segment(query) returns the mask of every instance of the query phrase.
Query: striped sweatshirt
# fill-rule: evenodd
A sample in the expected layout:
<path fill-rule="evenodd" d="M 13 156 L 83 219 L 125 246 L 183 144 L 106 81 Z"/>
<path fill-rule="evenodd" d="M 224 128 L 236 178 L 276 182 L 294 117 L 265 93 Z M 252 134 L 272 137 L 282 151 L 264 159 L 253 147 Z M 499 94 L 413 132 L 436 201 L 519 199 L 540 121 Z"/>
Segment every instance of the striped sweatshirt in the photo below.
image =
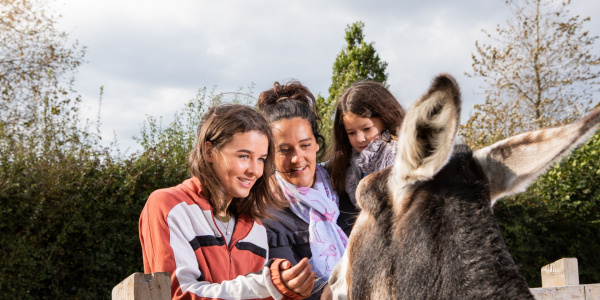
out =
<path fill-rule="evenodd" d="M 279 264 L 284 260 L 277 260 L 266 263 L 268 252 L 267 238 L 265 229 L 261 223 L 242 214 L 238 216 L 232 237 L 229 245 L 215 224 L 213 213 L 210 205 L 206 200 L 202 191 L 200 182 L 195 176 L 176 186 L 155 191 L 151 194 L 141 214 L 139 225 L 139 231 L 142 248 L 145 273 L 166 272 L 171 273 L 171 295 L 174 299 L 300 299 L 299 295 L 288 289 L 280 279 Z"/>

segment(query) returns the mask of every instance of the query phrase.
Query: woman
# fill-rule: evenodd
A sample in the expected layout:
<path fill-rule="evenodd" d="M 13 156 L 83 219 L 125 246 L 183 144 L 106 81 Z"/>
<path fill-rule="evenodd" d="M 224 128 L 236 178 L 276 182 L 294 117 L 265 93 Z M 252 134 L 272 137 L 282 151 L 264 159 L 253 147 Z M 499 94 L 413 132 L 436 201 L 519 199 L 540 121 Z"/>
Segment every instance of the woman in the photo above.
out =
<path fill-rule="evenodd" d="M 282 203 L 272 195 L 270 182 L 261 175 L 274 173 L 272 134 L 268 123 L 255 109 L 240 105 L 224 105 L 209 109 L 203 117 L 198 128 L 198 141 L 189 155 L 189 169 L 192 177 L 177 186 L 156 191 L 151 194 L 141 214 L 139 226 L 145 273 L 160 272 L 170 272 L 172 281 L 172 299 L 256 299 L 272 297 L 276 299 L 300 299 L 310 294 L 314 281 L 315 274 L 306 260 L 300 261 L 293 268 L 288 261 L 282 260 L 266 263 L 268 255 L 267 237 L 265 229 L 257 219 L 265 216 L 266 207 L 281 207 Z"/>
<path fill-rule="evenodd" d="M 392 165 L 395 157 L 397 145 L 397 131 L 405 117 L 405 111 L 396 99 L 385 86 L 377 82 L 368 81 L 353 83 L 341 96 L 336 107 L 333 125 L 333 142 L 330 159 L 328 165 L 331 170 L 332 181 L 336 191 L 347 194 L 351 201 L 356 205 L 355 194 L 358 183 L 364 176 L 383 169 Z"/>
<path fill-rule="evenodd" d="M 273 89 L 265 91 L 259 96 L 258 103 L 259 108 L 270 122 L 275 140 L 275 152 L 276 178 L 289 204 L 289 208 L 272 212 L 275 220 L 264 220 L 267 231 L 271 256 L 288 259 L 292 264 L 304 258 L 309 258 L 318 277 L 310 299 L 318 299 L 322 296 L 327 297 L 330 291 L 327 285 L 327 280 L 333 268 L 343 254 L 347 243 L 347 236 L 351 230 L 354 207 L 347 199 L 339 199 L 336 192 L 332 189 L 328 172 L 316 162 L 325 148 L 323 136 L 319 134 L 319 119 L 316 109 L 315 98 L 305 86 L 298 82 L 290 82 L 284 85 L 275 82 Z M 350 211 L 344 211 L 342 207 L 349 207 Z"/>

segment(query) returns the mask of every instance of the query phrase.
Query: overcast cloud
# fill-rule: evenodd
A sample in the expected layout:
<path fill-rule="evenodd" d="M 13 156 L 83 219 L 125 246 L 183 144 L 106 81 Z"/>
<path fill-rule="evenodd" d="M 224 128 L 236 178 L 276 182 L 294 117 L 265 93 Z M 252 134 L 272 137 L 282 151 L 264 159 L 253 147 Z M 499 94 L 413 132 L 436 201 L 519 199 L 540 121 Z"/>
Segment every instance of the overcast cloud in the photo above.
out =
<path fill-rule="evenodd" d="M 140 148 L 131 137 L 139 134 L 143 121 L 149 116 L 162 117 L 167 121 L 204 87 L 216 87 L 218 92 L 234 91 L 255 84 L 254 97 L 277 81 L 298 79 L 316 94 L 326 96 L 331 80 L 333 61 L 344 45 L 344 30 L 348 24 L 360 20 L 365 23 L 365 40 L 373 42 L 380 58 L 388 63 L 388 83 L 393 93 L 407 109 L 424 92 L 433 76 L 441 72 L 452 73 L 461 85 L 464 103 L 463 120 L 467 117 L 473 104 L 483 102 L 480 79 L 465 77 L 464 72 L 471 72 L 471 54 L 476 40 L 487 41 L 481 30 L 493 31 L 497 25 L 505 23 L 511 13 L 503 0 L 341 1 L 292 0 L 282 1 L 257 1 L 239 0 L 225 1 L 185 0 L 164 1 L 110 0 L 56 0 L 55 11 L 63 16 L 58 25 L 87 48 L 86 62 L 77 73 L 76 89 L 83 97 L 84 110 L 89 118 L 96 119 L 100 87 L 104 87 L 101 114 L 103 139 L 110 142 L 116 134 L 121 149 L 132 153 Z M 586 28 L 594 35 L 600 35 L 600 0 L 575 0 L 571 7 L 571 13 L 592 17 Z"/>

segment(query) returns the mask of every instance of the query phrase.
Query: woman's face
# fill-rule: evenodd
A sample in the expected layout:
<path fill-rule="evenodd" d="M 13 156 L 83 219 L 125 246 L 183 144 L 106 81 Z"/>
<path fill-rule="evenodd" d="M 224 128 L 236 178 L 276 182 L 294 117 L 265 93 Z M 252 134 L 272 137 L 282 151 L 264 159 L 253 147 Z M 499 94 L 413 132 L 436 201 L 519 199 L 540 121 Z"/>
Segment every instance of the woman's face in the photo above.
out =
<path fill-rule="evenodd" d="M 264 164 L 268 155 L 268 140 L 267 136 L 256 131 L 240 133 L 234 134 L 231 141 L 223 146 L 220 150 L 214 150 L 211 143 L 207 142 L 207 151 L 208 155 L 207 160 L 211 163 L 218 178 L 227 193 L 229 202 L 234 198 L 244 198 L 248 196 L 251 188 L 254 184 L 263 174 Z"/>
<path fill-rule="evenodd" d="M 314 183 L 316 166 L 317 163 L 316 158 L 319 147 L 308 121 L 301 118 L 293 118 L 289 119 L 284 119 L 271 123 L 274 135 L 276 152 L 275 159 L 276 168 L 284 180 L 297 186 L 308 187 L 312 187 Z"/>
<path fill-rule="evenodd" d="M 352 147 L 356 152 L 361 153 L 368 145 L 371 142 L 377 138 L 385 128 L 381 119 L 377 117 L 373 118 L 364 118 L 352 113 L 347 113 L 342 118 L 345 129 Z"/>

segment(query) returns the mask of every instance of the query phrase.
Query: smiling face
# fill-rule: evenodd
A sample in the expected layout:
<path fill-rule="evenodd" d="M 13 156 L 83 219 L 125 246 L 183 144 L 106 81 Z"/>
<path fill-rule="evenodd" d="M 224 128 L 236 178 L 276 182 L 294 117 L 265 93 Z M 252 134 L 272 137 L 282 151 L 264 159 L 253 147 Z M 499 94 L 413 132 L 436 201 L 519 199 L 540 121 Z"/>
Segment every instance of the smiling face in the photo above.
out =
<path fill-rule="evenodd" d="M 348 113 L 343 116 L 343 123 L 351 145 L 356 152 L 361 153 L 368 145 L 371 142 L 377 138 L 385 128 L 385 127 L 381 119 L 377 117 L 373 118 L 364 118 L 352 113 Z"/>
<path fill-rule="evenodd" d="M 227 194 L 227 203 L 230 203 L 233 198 L 244 198 L 248 196 L 251 188 L 254 184 L 263 174 L 264 163 L 268 155 L 268 138 L 263 134 L 255 131 L 234 134 L 231 141 L 216 151 L 208 141 L 206 145 L 208 154 L 207 161 L 212 164 L 214 170 L 220 182 Z"/>
<path fill-rule="evenodd" d="M 297 186 L 308 187 L 312 187 L 315 180 L 316 158 L 319 147 L 308 121 L 301 118 L 292 118 L 290 119 L 282 119 L 272 123 L 276 150 L 275 161 L 276 168 L 284 180 Z"/>

